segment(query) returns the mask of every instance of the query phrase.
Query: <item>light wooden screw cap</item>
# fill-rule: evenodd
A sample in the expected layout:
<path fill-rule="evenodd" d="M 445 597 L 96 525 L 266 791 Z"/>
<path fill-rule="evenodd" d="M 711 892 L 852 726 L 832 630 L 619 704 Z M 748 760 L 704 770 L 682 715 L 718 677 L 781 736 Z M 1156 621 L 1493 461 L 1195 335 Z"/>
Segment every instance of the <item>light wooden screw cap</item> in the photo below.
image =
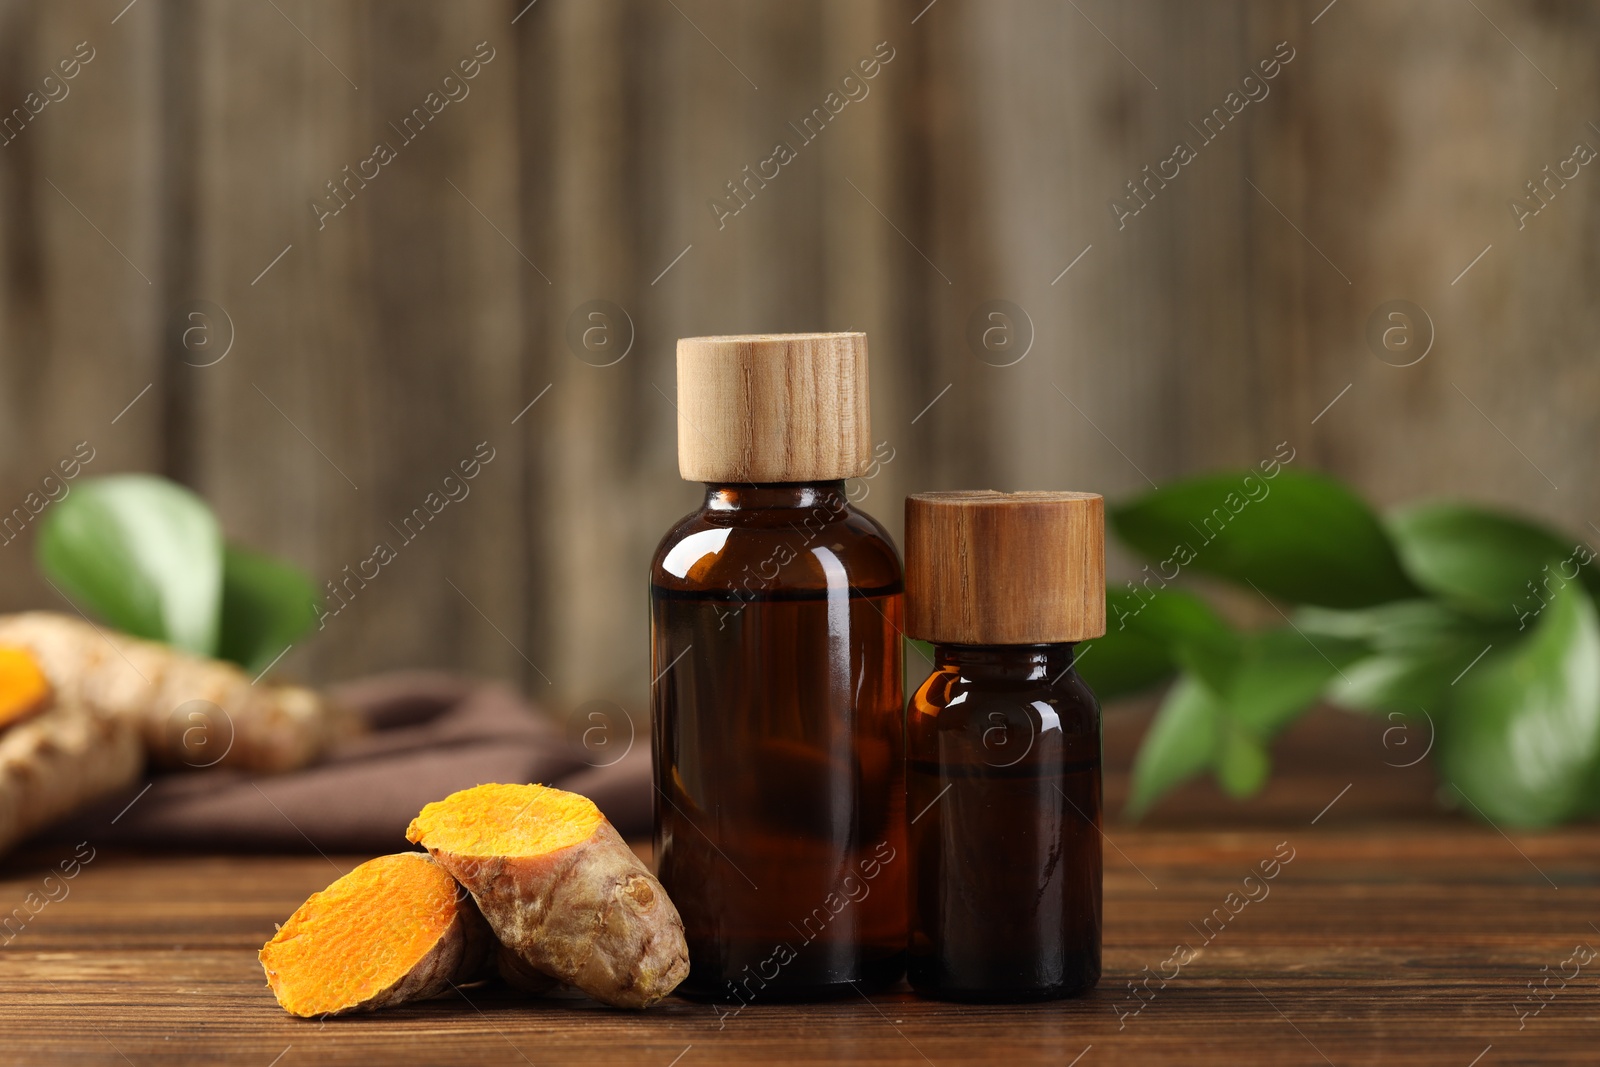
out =
<path fill-rule="evenodd" d="M 770 483 L 845 479 L 865 474 L 871 458 L 866 334 L 860 333 L 816 333 L 812 334 L 724 336 L 679 339 L 677 349 L 678 456 L 681 476 L 689 481 Z"/>
<path fill-rule="evenodd" d="M 1105 634 L 1104 553 L 1104 501 L 1099 494 L 1071 492 L 998 492 L 985 490 L 915 494 L 905 500 L 907 635 L 937 643 L 1000 645 L 1076 642 Z"/>

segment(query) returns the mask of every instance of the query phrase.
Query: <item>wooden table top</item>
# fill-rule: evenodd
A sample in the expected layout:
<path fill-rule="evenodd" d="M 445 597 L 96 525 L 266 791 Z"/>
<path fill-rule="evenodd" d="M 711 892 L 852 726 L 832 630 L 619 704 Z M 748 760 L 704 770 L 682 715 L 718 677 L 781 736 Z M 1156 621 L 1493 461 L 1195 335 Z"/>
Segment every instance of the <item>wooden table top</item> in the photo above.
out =
<path fill-rule="evenodd" d="M 365 857 L 163 855 L 98 852 L 69 883 L 43 882 L 71 847 L 39 846 L 0 867 L 0 913 L 56 896 L 0 937 L 0 1063 L 145 1064 L 627 1064 L 670 1065 L 827 1063 L 964 1064 L 1415 1064 L 1478 1065 L 1595 1062 L 1600 1005 L 1600 829 L 1588 826 L 1537 834 L 1509 834 L 1432 811 L 1426 769 L 1393 770 L 1371 727 L 1324 718 L 1295 733 L 1279 761 L 1303 768 L 1242 807 L 1197 786 L 1144 826 L 1108 825 L 1105 888 L 1105 979 L 1089 997 L 1042 1006 L 963 1006 L 920 1000 L 903 989 L 820 1004 L 749 1007 L 727 1019 L 711 1007 L 675 999 L 641 1014 L 613 1011 L 584 1001 L 531 1001 L 490 986 L 376 1015 L 325 1021 L 294 1020 L 276 1007 L 255 958 L 258 947 L 304 898 Z M 1264 860 L 1287 857 L 1270 881 L 1243 881 Z M 1113 774 L 1107 788 L 1113 804 L 1126 784 Z"/>

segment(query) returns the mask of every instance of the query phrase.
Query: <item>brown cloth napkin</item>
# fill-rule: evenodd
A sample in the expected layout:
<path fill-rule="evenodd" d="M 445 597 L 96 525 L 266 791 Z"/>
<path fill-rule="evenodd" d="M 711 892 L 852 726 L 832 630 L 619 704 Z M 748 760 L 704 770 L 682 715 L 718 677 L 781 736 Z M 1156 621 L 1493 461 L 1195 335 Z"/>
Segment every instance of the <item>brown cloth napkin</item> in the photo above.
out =
<path fill-rule="evenodd" d="M 651 831 L 651 760 L 648 734 L 612 739 L 599 752 L 587 752 L 508 686 L 441 673 L 405 672 L 372 677 L 332 688 L 328 696 L 365 718 L 370 731 L 337 744 L 321 762 L 293 773 L 257 777 L 230 770 L 202 770 L 158 776 L 54 828 L 51 839 L 186 849 L 249 851 L 394 852 L 412 848 L 403 834 L 421 807 L 452 792 L 486 782 L 542 783 L 588 795 L 624 837 L 646 837 Z"/>

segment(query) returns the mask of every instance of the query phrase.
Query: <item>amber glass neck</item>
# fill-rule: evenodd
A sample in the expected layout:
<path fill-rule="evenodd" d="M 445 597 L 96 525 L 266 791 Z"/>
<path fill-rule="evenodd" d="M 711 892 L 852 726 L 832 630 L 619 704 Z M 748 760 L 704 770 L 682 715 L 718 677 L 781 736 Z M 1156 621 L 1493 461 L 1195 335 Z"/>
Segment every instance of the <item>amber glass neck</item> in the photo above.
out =
<path fill-rule="evenodd" d="M 823 506 L 841 512 L 849 505 L 843 480 L 812 482 L 751 484 L 747 483 L 707 483 L 703 508 L 714 511 L 731 511 L 773 509 L 808 509 Z"/>
<path fill-rule="evenodd" d="M 1032 681 L 1053 681 L 1073 665 L 1075 644 L 1070 643 L 980 646 L 974 645 L 940 644 L 935 646 L 935 665 L 937 669 L 954 668 L 965 677 L 1001 680 Z"/>

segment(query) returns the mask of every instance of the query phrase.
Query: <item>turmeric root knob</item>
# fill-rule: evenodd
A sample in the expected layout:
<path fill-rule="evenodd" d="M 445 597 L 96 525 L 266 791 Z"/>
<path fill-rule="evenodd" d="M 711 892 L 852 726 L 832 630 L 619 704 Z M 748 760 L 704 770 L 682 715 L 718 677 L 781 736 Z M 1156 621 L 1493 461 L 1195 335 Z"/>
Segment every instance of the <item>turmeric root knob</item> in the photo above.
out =
<path fill-rule="evenodd" d="M 439 995 L 451 985 L 480 977 L 494 942 L 476 907 L 448 874 L 425 855 L 404 852 L 367 861 L 306 901 L 258 954 L 278 1003 L 293 1015 L 307 1017 L 367 1011 Z"/>
<path fill-rule="evenodd" d="M 96 713 L 79 704 L 57 701 L 41 713 L 0 731 L 0 854 L 36 831 L 73 812 L 90 801 L 134 784 L 144 767 L 144 755 L 135 726 L 121 719 Z"/>
<path fill-rule="evenodd" d="M 81 705 L 93 711 L 126 719 L 140 729 L 152 763 L 166 768 L 216 766 L 271 773 L 295 769 L 312 761 L 336 738 L 352 728 L 347 716 L 307 689 L 252 682 L 251 677 L 232 664 L 180 652 L 168 646 L 101 629 L 83 619 L 51 612 L 0 615 L 0 645 L 25 651 L 47 682 L 56 703 Z M 214 721 L 195 722 L 180 710 L 196 700 L 215 707 Z"/>
<path fill-rule="evenodd" d="M 407 830 L 408 839 L 425 845 L 436 861 L 471 892 L 499 941 L 529 967 L 617 1007 L 645 1007 L 670 993 L 688 974 L 688 959 L 681 918 L 666 893 L 591 801 L 577 794 L 536 785 L 489 784 L 461 791 L 425 807 Z"/>
<path fill-rule="evenodd" d="M 51 700 L 52 688 L 38 662 L 27 649 L 14 646 L 0 646 L 0 730 L 41 710 Z"/>

